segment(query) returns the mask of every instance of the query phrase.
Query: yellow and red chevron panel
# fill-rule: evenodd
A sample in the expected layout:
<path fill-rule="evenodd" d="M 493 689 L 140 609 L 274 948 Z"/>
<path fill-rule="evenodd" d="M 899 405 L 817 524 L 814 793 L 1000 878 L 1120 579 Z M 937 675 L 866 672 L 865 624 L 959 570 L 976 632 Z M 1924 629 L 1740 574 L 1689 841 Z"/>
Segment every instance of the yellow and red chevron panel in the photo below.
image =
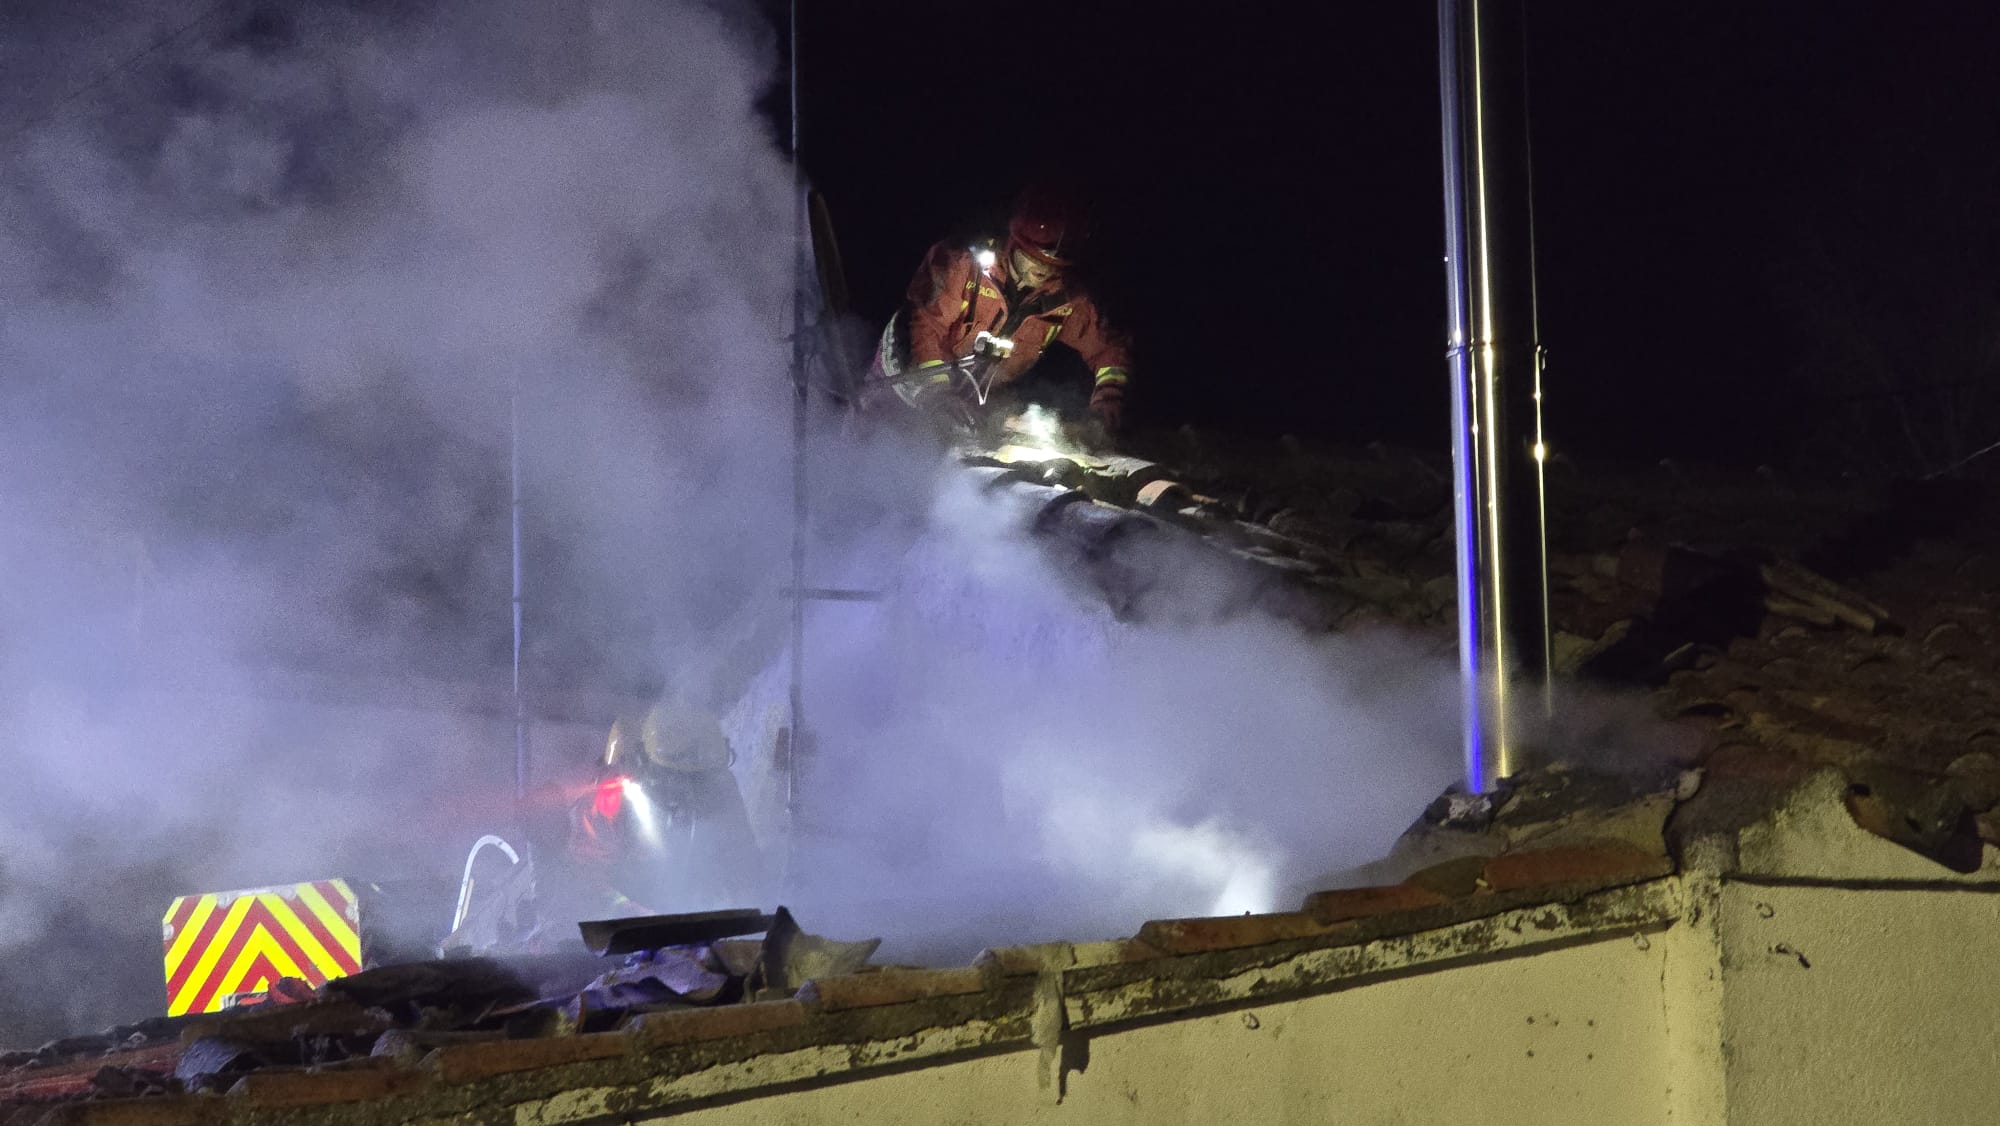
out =
<path fill-rule="evenodd" d="M 314 986 L 361 970 L 360 902 L 348 880 L 333 879 L 259 889 L 177 897 L 162 922 L 169 1016 L 221 1011 L 239 995 L 269 989 L 283 977 L 298 978 Z"/>

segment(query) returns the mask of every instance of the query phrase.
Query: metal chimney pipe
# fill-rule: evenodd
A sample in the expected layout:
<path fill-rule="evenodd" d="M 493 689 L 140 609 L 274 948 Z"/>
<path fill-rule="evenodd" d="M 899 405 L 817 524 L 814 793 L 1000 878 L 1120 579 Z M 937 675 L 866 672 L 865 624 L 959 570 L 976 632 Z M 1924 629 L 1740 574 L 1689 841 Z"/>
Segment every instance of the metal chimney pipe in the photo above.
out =
<path fill-rule="evenodd" d="M 1550 667 L 1540 376 L 1542 356 L 1537 334 L 1523 0 L 1438 0 L 1449 328 L 1447 355 L 1452 384 L 1459 631 L 1466 789 L 1484 794 L 1523 766 L 1523 741 L 1534 719 L 1548 715 Z"/>
<path fill-rule="evenodd" d="M 510 391 L 510 455 L 509 462 L 511 525 L 510 529 L 512 644 L 512 695 L 515 729 L 515 795 L 517 803 L 525 802 L 528 790 L 529 772 L 528 732 L 522 678 L 524 590 L 523 583 L 521 460 L 520 415 L 520 380 L 517 366 Z"/>
<path fill-rule="evenodd" d="M 805 656 L 806 555 L 810 516 L 810 500 L 807 467 L 810 403 L 808 369 L 810 363 L 807 288 L 813 270 L 808 183 L 803 165 L 802 88 L 800 0 L 789 0 L 789 120 L 795 214 L 793 300 L 791 313 L 792 445 L 792 522 L 788 738 L 784 782 L 787 831 L 796 837 L 799 810 L 800 758 L 806 741 L 804 696 Z"/>

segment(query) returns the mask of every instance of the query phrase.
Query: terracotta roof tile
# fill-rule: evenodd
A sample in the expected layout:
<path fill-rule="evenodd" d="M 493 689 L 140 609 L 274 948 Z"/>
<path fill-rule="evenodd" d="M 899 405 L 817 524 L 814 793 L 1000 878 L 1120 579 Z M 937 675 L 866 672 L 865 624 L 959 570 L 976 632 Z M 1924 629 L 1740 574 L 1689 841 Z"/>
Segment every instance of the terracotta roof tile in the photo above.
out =
<path fill-rule="evenodd" d="M 420 1072 L 372 1068 L 331 1068 L 319 1071 L 265 1068 L 246 1074 L 231 1088 L 226 1097 L 264 1110 L 370 1100 L 415 1092 L 431 1080 L 429 1076 Z"/>
<path fill-rule="evenodd" d="M 392 1022 L 385 1013 L 350 1001 L 329 1000 L 303 1004 L 261 1006 L 186 1019 L 180 1029 L 180 1042 L 185 1045 L 206 1037 L 223 1037 L 235 1042 L 250 1043 L 291 1040 L 297 1036 L 372 1031 L 388 1028 Z"/>
<path fill-rule="evenodd" d="M 1320 937 L 1329 933 L 1329 926 L 1303 911 L 1264 914 L 1155 920 L 1145 923 L 1136 936 L 1139 941 L 1170 954 L 1180 955 L 1255 946 L 1296 939 Z"/>
<path fill-rule="evenodd" d="M 984 971 L 975 967 L 937 970 L 894 969 L 824 978 L 807 982 L 798 992 L 798 1000 L 817 1003 L 822 1010 L 831 1011 L 880 1006 L 939 997 L 974 994 L 985 990 L 986 978 Z"/>
<path fill-rule="evenodd" d="M 0 1102 L 22 1099 L 42 1099 L 82 1093 L 90 1090 L 96 1075 L 107 1067 L 171 1074 L 181 1051 L 181 1044 L 172 1042 L 102 1055 L 89 1056 L 41 1067 L 23 1067 L 0 1072 Z"/>
<path fill-rule="evenodd" d="M 798 1000 L 780 1000 L 648 1014 L 638 1019 L 630 1032 L 638 1047 L 646 1049 L 755 1034 L 802 1026 L 807 1018 L 807 1007 Z"/>
<path fill-rule="evenodd" d="M 36 1121 L 36 1126 L 203 1126 L 216 1120 L 218 1108 L 215 1096 L 179 1096 L 170 1098 L 144 1098 L 111 1100 L 72 1104 L 54 1109 Z"/>
<path fill-rule="evenodd" d="M 463 1083 L 502 1074 L 622 1057 L 631 1052 L 635 1039 L 623 1031 L 537 1038 L 492 1040 L 446 1046 L 435 1050 L 425 1058 L 425 1067 L 445 1083 Z"/>
<path fill-rule="evenodd" d="M 1729 779 L 1739 779 L 1763 783 L 1775 788 L 1788 788 L 1804 778 L 1806 767 L 1795 756 L 1751 742 L 1733 741 L 1723 743 L 1707 756 L 1704 767 L 1707 778 L 1711 782 Z"/>
<path fill-rule="evenodd" d="M 1550 886 L 1586 884 L 1603 887 L 1661 877 L 1674 871 L 1672 860 L 1623 842 L 1609 842 L 1598 846 L 1561 846 L 1538 850 L 1503 854 L 1487 862 L 1483 877 L 1495 893 Z"/>
<path fill-rule="evenodd" d="M 1146 961 L 1165 956 L 1165 952 L 1137 939 L 1130 939 L 1085 943 L 1050 943 L 990 948 L 982 952 L 974 961 L 975 967 L 991 967 L 1005 975 L 1037 974 L 1051 970 L 1094 967 Z"/>
<path fill-rule="evenodd" d="M 1454 898 L 1474 893 L 1484 887 L 1484 871 L 1488 856 L 1483 854 L 1458 857 L 1428 866 L 1406 877 L 1403 883 L 1434 893 L 1442 899 Z"/>
<path fill-rule="evenodd" d="M 1435 889 L 1406 882 L 1401 885 L 1324 891 L 1308 895 L 1302 910 L 1322 926 L 1353 919 L 1373 917 L 1442 904 L 1449 898 Z"/>

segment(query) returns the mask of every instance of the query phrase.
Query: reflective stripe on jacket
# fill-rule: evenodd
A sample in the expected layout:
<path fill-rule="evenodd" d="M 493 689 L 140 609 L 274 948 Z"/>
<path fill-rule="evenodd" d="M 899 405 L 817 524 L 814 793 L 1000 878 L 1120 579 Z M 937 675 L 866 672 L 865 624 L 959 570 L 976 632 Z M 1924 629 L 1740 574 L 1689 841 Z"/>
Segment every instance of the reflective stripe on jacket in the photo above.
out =
<path fill-rule="evenodd" d="M 912 281 L 907 295 L 909 368 L 943 365 L 972 355 L 981 331 L 1012 340 L 1013 352 L 998 365 L 996 384 L 1010 383 L 1031 368 L 1047 346 L 1059 340 L 1078 352 L 1096 381 L 1095 391 L 1122 395 L 1131 364 L 1124 342 L 1105 325 L 1095 304 L 1085 293 L 1067 294 L 1050 287 L 1018 295 L 1009 307 L 1008 263 L 1003 252 L 987 270 L 979 269 L 975 247 L 945 242 L 933 246 Z"/>

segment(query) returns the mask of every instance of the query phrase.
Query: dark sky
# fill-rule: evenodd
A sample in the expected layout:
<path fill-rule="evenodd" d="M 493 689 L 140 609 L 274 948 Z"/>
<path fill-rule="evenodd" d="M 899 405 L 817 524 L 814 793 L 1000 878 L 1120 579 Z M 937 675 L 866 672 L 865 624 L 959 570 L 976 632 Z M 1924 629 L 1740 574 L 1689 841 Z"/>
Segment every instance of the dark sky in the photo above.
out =
<path fill-rule="evenodd" d="M 1581 457 L 1723 459 L 1833 470 L 1932 470 L 2000 436 L 2000 66 L 2000 6 L 1985 0 L 1649 0 L 1643 3 L 1529 0 L 1529 58 L 1550 443 Z M 1102 299 L 1141 347 L 1134 408 L 1141 421 L 1444 446 L 1443 282 L 1435 5 L 1424 0 L 1288 7 L 1034 2 L 999 8 L 918 0 L 805 0 L 807 163 L 832 208 L 858 313 L 874 325 L 888 317 L 926 244 L 972 225 L 996 225 L 1022 182 L 1050 172 L 1089 181 L 1102 202 L 1096 246 Z M 96 73 L 153 34 L 107 23 L 114 4 L 40 2 L 8 14 L 105 26 L 95 55 L 46 60 L 51 72 Z M 358 7 L 395 10 L 424 0 L 348 0 Z M 183 37 L 148 65 L 191 51 L 198 37 Z"/>
<path fill-rule="evenodd" d="M 1981 417 L 2000 432 L 2000 410 L 1932 418 L 1959 381 L 1993 381 L 1995 159 L 2000 7 L 1974 0 L 1928 0 L 1906 5 L 1780 1 L 1614 4 L 1531 2 L 1529 59 L 1543 322 L 1552 445 L 1589 456 L 1828 462 L 1828 452 L 1880 443 L 1883 460 L 1978 441 Z M 1049 169 L 1086 177 L 1104 202 L 1098 239 L 1105 300 L 1141 342 L 1143 404 L 1153 421 L 1437 444 L 1447 439 L 1435 6 L 1423 2 L 1326 5 L 1276 16 L 1198 6 L 977 6 L 883 0 L 855 23 L 845 5 L 807 4 L 807 166 L 830 202 L 860 312 L 879 322 L 929 240 L 1000 210 L 1021 181 Z M 1896 405 L 1915 411 L 1922 442 L 1882 423 Z"/>

